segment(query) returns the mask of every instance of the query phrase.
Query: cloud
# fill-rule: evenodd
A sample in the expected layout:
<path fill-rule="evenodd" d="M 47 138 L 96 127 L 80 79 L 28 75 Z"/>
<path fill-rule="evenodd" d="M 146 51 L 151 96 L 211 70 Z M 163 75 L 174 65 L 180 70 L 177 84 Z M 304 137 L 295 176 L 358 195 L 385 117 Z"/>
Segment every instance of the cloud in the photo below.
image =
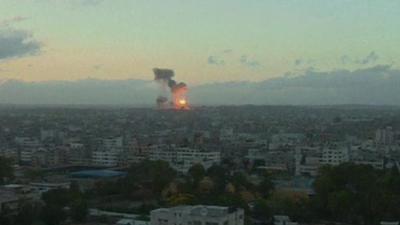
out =
<path fill-rule="evenodd" d="M 34 40 L 31 33 L 24 30 L 18 30 L 12 29 L 6 28 L 8 29 L 0 29 L 0 60 L 12 58 L 16 58 L 30 55 L 34 55 L 38 53 L 41 49 L 41 45 L 38 41 Z"/>
<path fill-rule="evenodd" d="M 361 65 L 371 65 L 376 64 L 380 57 L 375 51 L 371 51 L 369 54 L 364 57 L 354 59 L 347 55 L 343 55 L 340 57 L 340 61 L 342 65 L 356 64 Z"/>
<path fill-rule="evenodd" d="M 299 58 L 295 60 L 293 64 L 297 67 L 301 67 L 306 68 L 313 67 L 313 65 L 315 62 L 315 60 L 313 59 L 305 59 Z"/>
<path fill-rule="evenodd" d="M 100 4 L 105 0 L 78 0 L 80 3 L 81 4 L 85 6 L 95 6 Z"/>
<path fill-rule="evenodd" d="M 188 94 L 191 102 L 196 105 L 227 105 L 238 104 L 311 105 L 358 104 L 389 105 L 400 105 L 400 95 L 398 94 L 400 85 L 400 70 L 386 65 L 379 65 L 372 67 L 352 71 L 343 69 L 323 72 L 308 70 L 301 74 L 271 79 L 258 82 L 227 82 L 215 83 L 192 86 Z M 11 80 L 4 81 L 0 88 L 0 103 L 33 104 L 111 104 L 144 105 L 153 106 L 158 93 L 153 81 L 129 80 L 103 80 L 87 79 L 78 81 L 65 81 L 27 82 Z"/>
<path fill-rule="evenodd" d="M 222 66 L 226 64 L 227 61 L 231 66 L 231 64 L 235 64 L 239 62 L 242 65 L 254 70 L 261 68 L 262 66 L 260 62 L 243 54 L 239 57 L 239 61 L 236 61 L 238 56 L 239 55 L 235 54 L 233 49 L 225 49 L 214 55 L 210 55 L 207 59 L 207 63 L 210 65 L 218 66 Z"/>
<path fill-rule="evenodd" d="M 223 50 L 224 55 L 225 54 L 228 54 L 233 53 L 233 49 L 227 49 Z"/>
<path fill-rule="evenodd" d="M 372 67 L 351 71 L 342 69 L 324 72 L 318 72 L 314 70 L 307 70 L 302 74 L 294 76 L 284 76 L 279 78 L 271 79 L 259 82 L 234 82 L 207 84 L 192 88 L 190 94 L 191 102 L 195 103 L 210 104 L 214 105 L 221 104 L 282 104 L 305 105 L 323 105 L 346 104 L 387 105 L 400 105 L 400 96 L 398 93 L 400 85 L 400 70 L 394 69 L 387 65 L 380 65 Z"/>
<path fill-rule="evenodd" d="M 344 65 L 348 64 L 352 62 L 351 58 L 347 55 L 343 55 L 342 57 L 341 55 L 340 62 Z"/>
<path fill-rule="evenodd" d="M 240 58 L 240 63 L 243 65 L 248 67 L 252 69 L 258 69 L 262 66 L 258 61 L 254 59 L 250 59 L 247 55 L 242 55 Z"/>
<path fill-rule="evenodd" d="M 75 10 L 84 7 L 89 7 L 96 6 L 101 4 L 106 1 L 104 0 L 36 0 L 37 2 L 42 3 L 47 3 L 56 4 L 60 3 L 62 4 L 66 4 L 68 9 L 72 9 Z"/>
<path fill-rule="evenodd" d="M 1 20 L 0 23 L 0 27 L 4 27 L 12 25 L 12 24 L 24 21 L 28 19 L 28 17 L 16 16 L 17 17 L 8 18 L 10 19 Z"/>
<path fill-rule="evenodd" d="M 97 64 L 92 67 L 96 70 L 100 70 L 103 66 L 102 64 Z"/>
<path fill-rule="evenodd" d="M 220 66 L 225 65 L 225 60 L 224 60 L 217 56 L 209 56 L 207 60 L 208 64 L 213 65 Z"/>
<path fill-rule="evenodd" d="M 294 63 L 296 65 L 294 66 L 299 66 L 303 64 L 304 62 L 304 60 L 300 59 L 296 59 Z"/>
<path fill-rule="evenodd" d="M 233 49 L 225 49 L 213 55 L 210 55 L 207 59 L 207 63 L 210 65 L 218 66 L 222 66 L 226 64 L 227 59 L 229 59 L 231 54 L 233 53 Z"/>
<path fill-rule="evenodd" d="M 368 55 L 359 61 L 360 64 L 371 64 L 376 62 L 379 58 L 379 56 L 373 51 L 368 54 L 370 55 Z"/>

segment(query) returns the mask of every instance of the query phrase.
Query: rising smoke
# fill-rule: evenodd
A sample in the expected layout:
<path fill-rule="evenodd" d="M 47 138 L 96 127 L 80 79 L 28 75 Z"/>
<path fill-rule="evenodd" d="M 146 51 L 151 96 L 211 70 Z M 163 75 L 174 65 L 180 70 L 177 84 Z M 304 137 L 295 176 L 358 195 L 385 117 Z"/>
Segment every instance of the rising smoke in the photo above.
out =
<path fill-rule="evenodd" d="M 174 71 L 170 69 L 166 69 L 154 68 L 153 70 L 155 77 L 154 79 L 159 83 L 162 89 L 163 94 L 158 97 L 156 101 L 159 108 L 167 108 L 171 106 L 177 109 L 187 109 L 187 99 L 186 94 L 188 89 L 186 84 L 182 82 L 177 82 L 173 79 L 174 75 Z M 165 95 L 165 90 L 169 89 L 172 98 L 170 103 L 168 101 L 168 96 Z"/>

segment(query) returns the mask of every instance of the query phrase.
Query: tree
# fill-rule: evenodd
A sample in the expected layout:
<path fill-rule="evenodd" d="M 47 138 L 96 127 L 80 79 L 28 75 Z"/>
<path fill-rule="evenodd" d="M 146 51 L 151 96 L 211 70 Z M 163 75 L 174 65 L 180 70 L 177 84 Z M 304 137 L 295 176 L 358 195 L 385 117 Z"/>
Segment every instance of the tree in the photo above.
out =
<path fill-rule="evenodd" d="M 58 225 L 67 218 L 62 206 L 56 205 L 46 205 L 43 209 L 42 211 L 41 218 L 44 223 L 48 225 Z"/>
<path fill-rule="evenodd" d="M 254 218 L 261 220 L 267 220 L 271 219 L 272 215 L 271 209 L 266 200 L 262 199 L 259 199 L 254 202 L 253 210 L 252 208 L 252 214 Z"/>
<path fill-rule="evenodd" d="M 189 169 L 188 173 L 191 177 L 194 184 L 195 187 L 201 179 L 205 176 L 206 172 L 204 168 L 201 164 L 195 164 Z"/>
<path fill-rule="evenodd" d="M 213 181 L 210 177 L 205 177 L 199 182 L 198 189 L 198 190 L 200 194 L 204 194 L 206 195 L 211 193 L 215 186 L 215 185 Z"/>
<path fill-rule="evenodd" d="M 194 196 L 190 194 L 177 194 L 168 198 L 167 202 L 168 204 L 168 206 L 188 205 L 192 204 L 193 202 Z"/>
<path fill-rule="evenodd" d="M 241 172 L 235 172 L 231 178 L 232 183 L 235 187 L 239 189 L 240 188 L 244 188 L 248 189 L 252 188 L 252 185 L 248 180 L 245 174 Z"/>
<path fill-rule="evenodd" d="M 44 193 L 43 192 L 42 199 L 46 204 L 47 205 L 55 205 L 63 207 L 65 206 L 72 201 L 71 194 L 68 189 L 54 189 L 49 191 Z"/>
<path fill-rule="evenodd" d="M 129 170 L 128 175 L 125 179 L 133 180 L 139 183 L 149 185 L 149 188 L 154 192 L 159 195 L 164 188 L 172 181 L 176 178 L 176 171 L 169 166 L 168 162 L 162 161 L 152 161 L 146 160 L 138 164 L 133 164 Z"/>
<path fill-rule="evenodd" d="M 213 180 L 214 186 L 214 194 L 217 195 L 225 192 L 225 188 L 228 182 L 229 178 L 229 171 L 224 168 L 224 167 L 217 165 L 212 165 L 207 171 L 207 176 L 211 178 Z"/>
<path fill-rule="evenodd" d="M 4 183 L 5 179 L 12 179 L 14 174 L 14 173 L 12 165 L 12 161 L 10 159 L 2 157 L 0 157 L 0 184 Z"/>
<path fill-rule="evenodd" d="M 25 173 L 24 175 L 30 180 L 34 180 L 41 179 L 43 178 L 45 174 L 46 173 L 39 169 L 28 169 Z"/>
<path fill-rule="evenodd" d="M 269 197 L 271 193 L 274 189 L 274 185 L 270 178 L 269 177 L 265 175 L 262 180 L 257 186 L 257 191 L 265 198 Z"/>
<path fill-rule="evenodd" d="M 16 224 L 26 225 L 30 225 L 32 224 L 39 219 L 40 214 L 40 210 L 41 210 L 39 205 L 34 203 L 29 202 L 24 204 L 19 208 L 18 214 L 16 218 Z"/>
<path fill-rule="evenodd" d="M 72 202 L 70 208 L 70 215 L 73 220 L 74 221 L 79 222 L 85 222 L 88 214 L 88 207 L 87 203 L 83 199 L 79 199 Z"/>
<path fill-rule="evenodd" d="M 276 191 L 272 193 L 269 202 L 270 206 L 274 214 L 283 214 L 288 216 L 296 221 L 308 221 L 312 219 L 312 216 L 310 208 L 311 206 L 311 202 L 307 195 L 304 193 L 293 192 L 287 191 Z"/>
<path fill-rule="evenodd" d="M 399 215 L 400 197 L 399 189 L 400 181 L 396 171 L 391 171 L 375 170 L 372 166 L 358 165 L 347 163 L 332 167 L 323 167 L 314 183 L 314 188 L 316 192 L 316 197 L 314 203 L 314 207 L 317 211 L 319 215 L 343 222 L 354 223 L 375 224 L 384 218 L 395 218 L 395 215 Z"/>

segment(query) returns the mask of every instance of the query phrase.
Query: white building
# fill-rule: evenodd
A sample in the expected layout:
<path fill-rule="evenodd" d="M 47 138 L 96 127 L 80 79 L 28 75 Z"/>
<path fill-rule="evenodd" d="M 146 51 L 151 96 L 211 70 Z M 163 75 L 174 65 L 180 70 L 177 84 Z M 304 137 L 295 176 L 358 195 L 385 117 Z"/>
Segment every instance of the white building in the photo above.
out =
<path fill-rule="evenodd" d="M 20 150 L 20 161 L 24 163 L 31 163 L 32 161 L 33 154 L 37 151 L 40 146 L 40 142 L 35 138 L 27 137 L 16 137 L 15 140 L 15 142 Z"/>
<path fill-rule="evenodd" d="M 125 218 L 123 219 L 121 219 L 117 221 L 116 225 L 150 225 L 150 222 L 146 221 L 137 220 L 133 219 Z"/>
<path fill-rule="evenodd" d="M 102 139 L 102 146 L 97 150 L 92 152 L 92 164 L 96 166 L 113 167 L 119 165 L 121 162 L 121 158 L 123 155 L 123 138 L 121 137 L 111 137 L 113 138 L 108 138 Z"/>
<path fill-rule="evenodd" d="M 36 190 L 42 193 L 47 192 L 54 189 L 69 189 L 71 184 L 70 182 L 53 183 L 41 182 L 32 182 L 28 185 Z"/>
<path fill-rule="evenodd" d="M 350 158 L 350 151 L 348 147 L 342 146 L 332 145 L 334 146 L 328 146 L 323 148 L 322 153 L 322 155 L 321 164 L 328 165 L 339 165 L 346 162 L 349 162 Z"/>
<path fill-rule="evenodd" d="M 224 141 L 228 141 L 233 140 L 234 136 L 234 132 L 232 128 L 225 128 L 220 130 L 220 140 Z"/>
<path fill-rule="evenodd" d="M 167 149 L 159 148 L 155 148 L 150 151 L 149 156 L 150 160 L 160 160 L 168 162 L 170 166 L 176 170 L 181 173 L 187 173 L 192 166 L 196 164 L 200 164 L 206 169 L 210 168 L 213 164 L 219 164 L 221 160 L 220 152 L 213 152 L 201 151 L 196 149 L 186 148 L 177 148 Z"/>
<path fill-rule="evenodd" d="M 162 208 L 151 211 L 150 216 L 151 219 L 150 222 L 151 225 L 244 225 L 244 210 L 239 208 L 235 208 L 216 206 L 210 206 L 198 205 L 196 206 L 179 206 L 171 208 Z"/>
<path fill-rule="evenodd" d="M 102 141 L 104 149 L 110 151 L 110 150 L 115 151 L 121 151 L 123 147 L 123 138 L 121 137 L 113 137 L 109 138 L 106 138 L 102 139 Z"/>
<path fill-rule="evenodd" d="M 16 148 L 1 148 L 0 146 L 0 156 L 3 157 L 12 159 L 17 161 L 18 157 L 18 152 Z"/>
<path fill-rule="evenodd" d="M 303 175 L 316 176 L 318 173 L 319 168 L 321 165 L 321 151 L 320 147 L 300 146 L 302 147 L 297 147 L 295 153 L 295 175 L 300 176 L 298 175 Z"/>
<path fill-rule="evenodd" d="M 305 135 L 301 133 L 279 133 L 281 134 L 276 134 L 271 137 L 271 141 L 269 145 L 270 149 L 275 149 L 280 147 L 281 146 L 297 146 L 303 142 L 305 138 Z"/>
<path fill-rule="evenodd" d="M 93 152 L 92 153 L 92 164 L 96 166 L 111 167 L 117 166 L 119 162 L 119 159 L 121 154 L 120 152 L 110 151 L 95 151 Z"/>
<path fill-rule="evenodd" d="M 298 223 L 296 222 L 292 222 L 288 216 L 284 215 L 275 215 L 273 216 L 274 224 L 275 225 L 298 225 Z"/>
<path fill-rule="evenodd" d="M 384 156 L 379 152 L 373 149 L 364 149 L 360 147 L 355 146 L 355 147 L 351 152 L 351 162 L 358 165 L 368 165 L 373 167 L 376 169 L 384 169 L 385 167 L 385 163 Z"/>
<path fill-rule="evenodd" d="M 377 130 L 375 134 L 375 141 L 377 145 L 391 145 L 394 143 L 394 139 L 395 133 L 392 128 L 393 127 L 385 127 L 387 128 L 379 129 Z"/>
<path fill-rule="evenodd" d="M 17 214 L 20 200 L 16 194 L 12 191 L 8 190 L 0 189 L 0 214 L 6 215 L 13 214 Z"/>
<path fill-rule="evenodd" d="M 56 132 L 53 130 L 49 130 L 41 129 L 40 132 L 40 140 L 43 141 L 47 140 L 48 139 L 52 139 L 56 136 Z"/>

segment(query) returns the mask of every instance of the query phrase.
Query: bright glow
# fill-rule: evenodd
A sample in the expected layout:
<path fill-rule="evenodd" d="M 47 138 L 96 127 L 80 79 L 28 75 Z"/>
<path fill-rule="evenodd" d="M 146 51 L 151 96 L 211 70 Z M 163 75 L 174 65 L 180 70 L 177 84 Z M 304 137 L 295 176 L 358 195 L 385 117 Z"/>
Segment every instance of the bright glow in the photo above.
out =
<path fill-rule="evenodd" d="M 186 103 L 187 103 L 185 99 L 180 99 L 179 102 L 180 105 L 186 105 Z"/>

